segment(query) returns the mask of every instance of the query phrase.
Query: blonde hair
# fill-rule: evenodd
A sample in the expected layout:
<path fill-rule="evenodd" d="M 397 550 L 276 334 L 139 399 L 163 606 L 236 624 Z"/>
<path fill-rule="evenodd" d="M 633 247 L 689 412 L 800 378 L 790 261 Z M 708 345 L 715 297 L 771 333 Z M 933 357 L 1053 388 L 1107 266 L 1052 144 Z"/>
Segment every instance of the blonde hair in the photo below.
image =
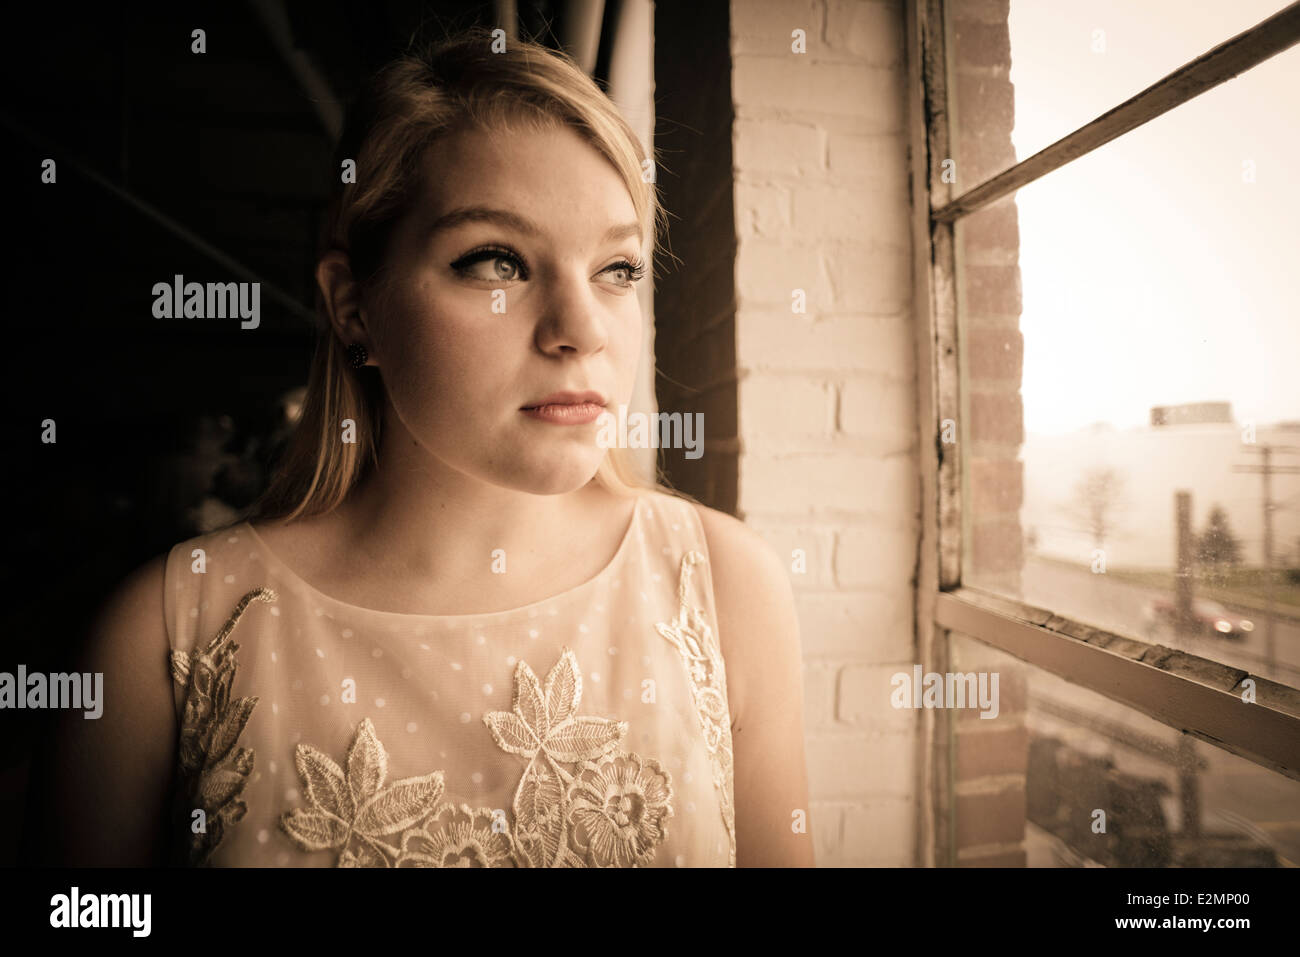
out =
<path fill-rule="evenodd" d="M 657 226 L 667 226 L 655 183 L 642 180 L 647 153 L 611 100 L 569 56 L 528 40 L 511 41 L 504 52 L 493 53 L 491 31 L 474 27 L 417 54 L 407 53 L 387 64 L 370 79 L 353 106 L 338 146 L 336 170 L 349 158 L 355 161 L 355 184 L 336 184 L 321 234 L 320 255 L 335 249 L 348 253 L 354 276 L 363 287 L 381 285 L 388 240 L 420 183 L 420 160 L 432 144 L 462 129 L 508 130 L 516 123 L 538 130 L 566 123 L 605 157 L 625 180 L 644 237 L 653 250 Z M 383 412 L 382 384 L 374 367 L 351 369 L 342 343 L 331 330 L 320 289 L 316 291 L 318 338 L 300 419 L 279 462 L 270 486 L 252 507 L 250 517 L 288 522 L 298 517 L 331 511 L 340 505 L 367 469 L 377 464 Z M 614 493 L 626 495 L 646 486 L 625 449 L 610 448 L 595 477 Z M 339 424 L 348 417 L 356 422 L 356 443 L 339 442 Z M 664 483 L 660 478 L 651 487 L 680 496 Z"/>

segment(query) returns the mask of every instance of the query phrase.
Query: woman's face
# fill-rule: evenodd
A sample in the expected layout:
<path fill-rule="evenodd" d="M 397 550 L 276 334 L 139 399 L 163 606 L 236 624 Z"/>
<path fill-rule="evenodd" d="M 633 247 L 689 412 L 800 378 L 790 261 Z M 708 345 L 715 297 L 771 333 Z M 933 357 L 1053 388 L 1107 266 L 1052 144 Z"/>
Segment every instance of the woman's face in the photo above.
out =
<path fill-rule="evenodd" d="M 607 451 L 597 444 L 599 408 L 550 407 L 539 411 L 531 409 L 558 392 L 599 392 L 596 402 L 613 413 L 631 397 L 641 342 L 641 314 L 630 264 L 641 266 L 641 233 L 629 191 L 612 165 L 570 128 L 561 127 L 545 132 L 463 131 L 439 142 L 424 154 L 422 191 L 394 231 L 384 289 L 366 306 L 367 325 L 391 408 L 383 440 L 413 441 L 450 468 L 494 485 L 541 494 L 571 492 L 590 481 Z"/>

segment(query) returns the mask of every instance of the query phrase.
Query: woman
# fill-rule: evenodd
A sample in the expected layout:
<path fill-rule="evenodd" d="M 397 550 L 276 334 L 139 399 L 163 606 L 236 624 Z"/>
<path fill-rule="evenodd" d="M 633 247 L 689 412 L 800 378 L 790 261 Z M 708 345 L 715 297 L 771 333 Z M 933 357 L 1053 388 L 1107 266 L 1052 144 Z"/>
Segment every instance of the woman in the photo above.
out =
<path fill-rule="evenodd" d="M 634 292 L 661 216 L 644 151 L 605 94 L 567 58 L 527 42 L 495 54 L 489 34 L 475 31 L 381 69 L 357 103 L 339 149 L 340 180 L 316 274 L 323 327 L 302 418 L 274 481 L 248 521 L 183 542 L 132 574 L 99 614 L 89 670 L 104 672 L 106 707 L 101 721 L 67 722 L 56 802 L 60 856 L 71 863 L 332 866 L 811 866 L 802 730 L 802 669 L 792 597 L 783 562 L 738 520 L 657 488 L 638 488 L 622 455 L 596 441 L 602 414 L 630 401 L 643 319 Z"/>

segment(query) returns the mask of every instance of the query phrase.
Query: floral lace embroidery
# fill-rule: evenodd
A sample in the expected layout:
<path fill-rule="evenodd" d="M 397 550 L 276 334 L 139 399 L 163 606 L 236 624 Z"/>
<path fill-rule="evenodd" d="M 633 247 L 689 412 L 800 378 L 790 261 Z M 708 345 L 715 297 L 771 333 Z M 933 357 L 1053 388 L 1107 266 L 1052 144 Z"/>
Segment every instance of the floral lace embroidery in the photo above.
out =
<path fill-rule="evenodd" d="M 174 683 L 186 688 L 179 746 L 179 780 L 176 795 L 176 825 L 189 834 L 188 845 L 177 849 L 191 867 L 205 864 L 220 844 L 227 829 L 242 820 L 248 808 L 240 797 L 254 766 L 254 751 L 235 746 L 259 699 L 255 696 L 230 699 L 231 691 L 238 668 L 235 656 L 240 646 L 228 639 L 252 601 L 275 602 L 276 592 L 261 587 L 244 595 L 221 630 L 204 651 L 187 652 L 173 649 L 170 659 Z M 192 815 L 198 808 L 204 812 L 204 827 L 197 833 L 193 832 Z"/>
<path fill-rule="evenodd" d="M 516 842 L 531 867 L 642 866 L 653 860 L 657 846 L 668 838 L 664 822 L 672 816 L 670 775 L 655 761 L 615 749 L 629 728 L 626 722 L 577 714 L 582 692 L 582 677 L 573 651 L 566 648 L 541 685 L 531 668 L 522 659 L 516 666 L 512 712 L 489 712 L 483 719 L 501 749 L 529 758 L 513 801 Z"/>
<path fill-rule="evenodd" d="M 628 728 L 627 722 L 577 714 L 583 685 L 575 654 L 566 648 L 542 685 L 525 661 L 516 666 L 513 711 L 485 713 L 484 721 L 499 747 L 528 759 L 513 800 L 513 827 L 490 809 L 439 803 L 445 789 L 442 770 L 382 787 L 387 774 L 387 754 L 368 717 L 361 722 L 348 753 L 346 772 L 315 748 L 298 744 L 296 761 L 309 806 L 284 813 L 280 828 L 304 851 L 339 850 L 338 866 L 459 867 L 622 867 L 647 865 L 669 835 L 664 823 L 673 815 L 671 777 L 657 762 L 616 748 Z M 383 839 L 396 834 L 395 845 Z"/>
<path fill-rule="evenodd" d="M 621 867 L 646 865 L 654 859 L 657 846 L 668 837 L 664 823 L 673 813 L 670 803 L 672 793 L 668 774 L 654 760 L 645 760 L 633 753 L 618 752 L 598 763 L 585 762 L 574 778 L 566 795 L 569 809 L 565 818 L 572 824 L 571 847 L 584 863 L 599 866 Z"/>
<path fill-rule="evenodd" d="M 701 608 L 691 604 L 689 597 L 694 566 L 707 561 L 701 553 L 691 550 L 683 556 L 680 568 L 678 615 L 670 622 L 656 624 L 658 633 L 676 647 L 685 664 L 712 764 L 713 780 L 720 796 L 722 816 L 729 836 L 729 864 L 734 867 L 736 852 L 733 788 L 734 777 L 732 744 L 724 662 L 718 641 Z"/>
<path fill-rule="evenodd" d="M 303 784 L 308 806 L 283 813 L 279 826 L 300 849 L 307 851 L 338 850 L 338 867 L 383 867 L 398 864 L 413 837 L 402 833 L 399 848 L 384 841 L 383 837 L 407 831 L 437 809 L 437 803 L 443 792 L 443 772 L 437 771 L 418 777 L 403 779 L 384 786 L 388 770 L 388 755 L 375 732 L 369 717 L 359 724 L 346 758 L 346 772 L 325 754 L 308 745 L 298 744 L 295 754 L 296 767 Z M 425 849 L 422 845 L 414 853 L 419 856 Z"/>
<path fill-rule="evenodd" d="M 456 807 L 444 803 L 420 828 L 408 830 L 402 837 L 401 852 L 397 859 L 397 867 L 518 867 L 518 857 L 513 840 L 506 831 L 504 824 L 491 810 L 483 808 L 474 810 L 464 803 Z"/>

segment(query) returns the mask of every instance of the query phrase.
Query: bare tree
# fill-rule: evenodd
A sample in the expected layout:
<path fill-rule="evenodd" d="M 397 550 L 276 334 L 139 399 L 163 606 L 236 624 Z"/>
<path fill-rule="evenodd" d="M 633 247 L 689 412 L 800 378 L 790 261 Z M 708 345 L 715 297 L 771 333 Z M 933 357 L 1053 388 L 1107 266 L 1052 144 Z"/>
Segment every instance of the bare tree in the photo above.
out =
<path fill-rule="evenodd" d="M 1097 467 L 1087 471 L 1076 484 L 1073 498 L 1067 510 L 1090 532 L 1095 548 L 1103 546 L 1114 528 L 1125 482 L 1122 474 L 1112 467 Z"/>

